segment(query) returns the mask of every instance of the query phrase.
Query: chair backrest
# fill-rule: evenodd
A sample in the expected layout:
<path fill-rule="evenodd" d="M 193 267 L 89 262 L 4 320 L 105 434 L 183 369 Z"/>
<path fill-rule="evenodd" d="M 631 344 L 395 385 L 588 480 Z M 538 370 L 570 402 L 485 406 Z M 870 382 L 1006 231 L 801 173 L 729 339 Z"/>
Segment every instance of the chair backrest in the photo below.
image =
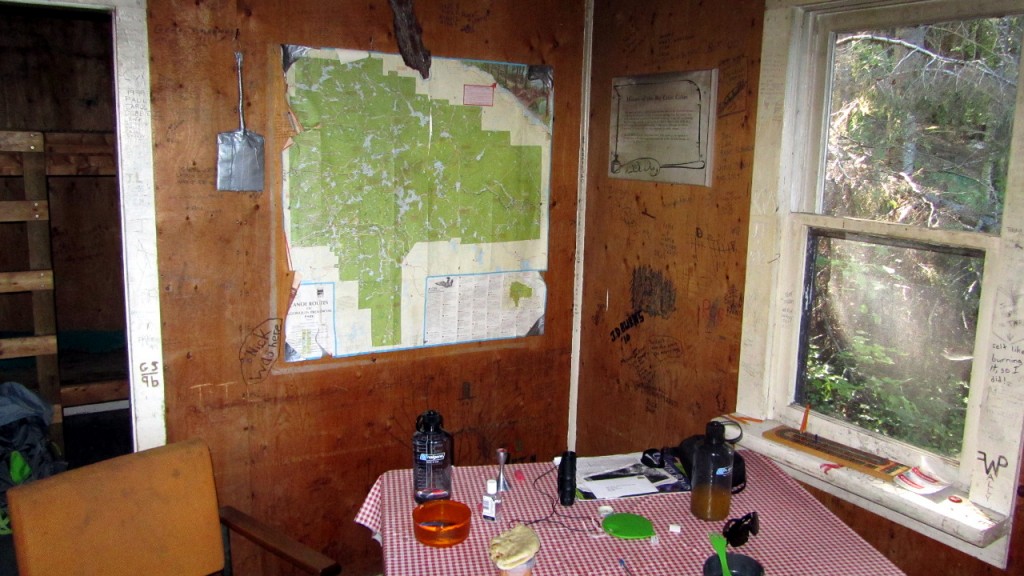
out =
<path fill-rule="evenodd" d="M 43 479 L 8 491 L 11 524 L 20 576 L 101 575 L 105 576 L 174 574 L 183 576 L 206 575 L 223 569 L 224 556 L 211 458 L 208 448 L 201 440 L 192 440 L 119 457 Z"/>

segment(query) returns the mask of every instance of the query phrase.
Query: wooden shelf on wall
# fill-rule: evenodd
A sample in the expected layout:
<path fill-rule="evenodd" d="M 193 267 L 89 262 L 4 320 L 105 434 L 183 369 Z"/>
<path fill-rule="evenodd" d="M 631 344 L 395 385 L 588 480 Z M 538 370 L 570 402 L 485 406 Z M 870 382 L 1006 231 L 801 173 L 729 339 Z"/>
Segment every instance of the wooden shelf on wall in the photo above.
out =
<path fill-rule="evenodd" d="M 117 172 L 115 137 L 112 133 L 57 133 L 46 132 L 45 137 L 45 163 L 47 176 L 115 176 Z M 7 151 L 0 151 L 0 176 L 22 176 L 22 164 L 19 152 Z M 9 140 L 16 137 L 10 135 L 32 133 L 6 132 L 0 134 L 0 149 L 5 137 Z"/>
<path fill-rule="evenodd" d="M 119 379 L 103 381 L 91 382 L 83 384 L 61 385 L 61 403 L 65 408 L 77 406 L 110 402 L 129 399 L 129 384 L 127 379 Z"/>

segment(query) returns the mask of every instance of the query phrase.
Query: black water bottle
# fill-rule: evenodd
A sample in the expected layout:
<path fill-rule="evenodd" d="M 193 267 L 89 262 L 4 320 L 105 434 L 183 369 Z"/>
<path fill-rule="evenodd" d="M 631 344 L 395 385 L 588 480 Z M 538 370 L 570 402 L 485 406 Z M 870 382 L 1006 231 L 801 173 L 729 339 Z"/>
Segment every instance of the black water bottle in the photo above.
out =
<path fill-rule="evenodd" d="M 413 476 L 415 501 L 420 504 L 432 500 L 450 499 L 452 490 L 453 438 L 443 427 L 443 417 L 435 410 L 429 410 L 417 417 L 416 430 L 413 436 Z"/>

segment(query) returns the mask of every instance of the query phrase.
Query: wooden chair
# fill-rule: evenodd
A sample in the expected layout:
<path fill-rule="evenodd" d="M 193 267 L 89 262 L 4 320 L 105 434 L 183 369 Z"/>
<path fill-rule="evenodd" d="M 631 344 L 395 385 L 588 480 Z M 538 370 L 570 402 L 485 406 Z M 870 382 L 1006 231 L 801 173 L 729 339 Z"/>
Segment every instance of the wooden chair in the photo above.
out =
<path fill-rule="evenodd" d="M 234 531 L 311 574 L 331 576 L 341 573 L 340 566 L 328 557 L 289 538 L 231 506 L 218 507 L 209 448 L 200 440 L 190 440 L 111 459 L 10 489 L 7 493 L 19 576 L 100 575 L 104 576 L 155 575 L 196 576 L 217 573 L 231 574 L 230 531 Z"/>

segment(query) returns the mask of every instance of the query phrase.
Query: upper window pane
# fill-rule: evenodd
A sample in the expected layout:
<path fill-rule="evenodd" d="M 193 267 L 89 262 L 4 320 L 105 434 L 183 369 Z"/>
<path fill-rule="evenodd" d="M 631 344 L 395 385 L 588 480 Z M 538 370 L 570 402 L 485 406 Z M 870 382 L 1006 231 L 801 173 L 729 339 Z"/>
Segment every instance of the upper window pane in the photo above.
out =
<path fill-rule="evenodd" d="M 951 230 L 974 230 L 998 233 L 1001 225 L 1024 18 L 1019 15 L 880 30 L 864 30 L 835 36 L 822 209 L 825 214 Z"/>

